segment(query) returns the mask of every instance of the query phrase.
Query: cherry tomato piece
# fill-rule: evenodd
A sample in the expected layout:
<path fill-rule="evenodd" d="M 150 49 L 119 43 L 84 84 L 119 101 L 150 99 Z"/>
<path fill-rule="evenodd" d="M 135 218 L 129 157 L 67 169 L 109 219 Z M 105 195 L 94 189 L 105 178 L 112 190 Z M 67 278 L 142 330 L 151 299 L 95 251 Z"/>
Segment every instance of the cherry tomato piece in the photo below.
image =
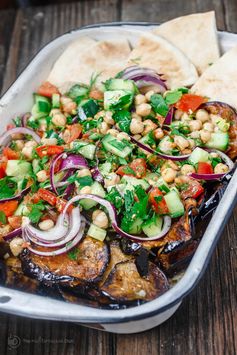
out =
<path fill-rule="evenodd" d="M 149 201 L 152 206 L 152 209 L 158 214 L 165 214 L 169 213 L 169 211 L 165 200 L 162 193 L 159 189 L 158 187 L 155 187 L 150 191 L 149 196 Z"/>
<path fill-rule="evenodd" d="M 47 81 L 45 82 L 40 86 L 38 90 L 38 94 L 44 96 L 51 98 L 53 94 L 59 94 L 59 90 L 57 89 L 58 88 L 49 82 Z"/>
<path fill-rule="evenodd" d="M 207 101 L 208 100 L 204 97 L 192 94 L 184 94 L 181 98 L 175 105 L 176 108 L 179 109 L 184 112 L 188 112 L 190 111 L 195 112 L 200 105 Z"/>

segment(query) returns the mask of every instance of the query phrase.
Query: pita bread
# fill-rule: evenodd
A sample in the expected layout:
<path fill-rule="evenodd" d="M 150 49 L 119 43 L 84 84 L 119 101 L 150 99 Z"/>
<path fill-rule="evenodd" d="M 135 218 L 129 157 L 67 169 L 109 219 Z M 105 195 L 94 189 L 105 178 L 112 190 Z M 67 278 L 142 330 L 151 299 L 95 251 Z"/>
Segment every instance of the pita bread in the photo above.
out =
<path fill-rule="evenodd" d="M 109 78 L 114 76 L 126 66 L 127 59 L 131 50 L 128 41 L 123 38 L 110 41 L 103 41 L 97 42 L 90 38 L 84 37 L 70 45 L 63 53 L 56 62 L 48 78 L 48 81 L 57 86 L 62 93 L 64 93 L 74 84 L 80 82 L 89 85 L 92 75 L 100 74 L 97 79 L 97 85 Z"/>
<path fill-rule="evenodd" d="M 194 66 L 184 54 L 169 42 L 158 36 L 149 33 L 143 35 L 139 40 L 137 46 L 136 45 L 129 56 L 128 65 L 129 66 L 136 64 L 142 67 L 146 67 L 154 69 L 157 72 L 163 74 L 163 78 L 167 80 L 167 86 L 172 89 L 182 86 L 190 86 L 194 84 L 198 78 L 197 72 Z"/>
<path fill-rule="evenodd" d="M 218 42 L 215 15 L 214 11 L 205 13 L 193 14 L 177 18 L 167 22 L 154 29 L 153 32 L 169 41 L 183 52 L 195 66 L 197 68 L 199 75 L 203 73 L 210 63 L 216 62 L 220 55 L 218 44 Z"/>
<path fill-rule="evenodd" d="M 209 97 L 212 100 L 222 101 L 227 103 L 237 109 L 237 72 L 236 68 L 237 58 L 237 46 L 225 53 L 222 57 L 207 69 L 192 88 L 191 90 L 193 93 Z"/>

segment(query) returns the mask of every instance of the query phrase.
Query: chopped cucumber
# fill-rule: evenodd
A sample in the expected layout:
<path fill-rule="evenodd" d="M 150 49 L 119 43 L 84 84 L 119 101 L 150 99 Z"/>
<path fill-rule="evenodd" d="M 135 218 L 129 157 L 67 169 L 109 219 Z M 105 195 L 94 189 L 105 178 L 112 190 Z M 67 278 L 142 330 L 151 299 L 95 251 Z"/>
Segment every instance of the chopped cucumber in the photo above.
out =
<path fill-rule="evenodd" d="M 197 164 L 199 162 L 207 162 L 209 159 L 209 153 L 203 149 L 202 149 L 198 147 L 196 148 L 195 148 L 189 157 L 188 160 L 194 164 Z"/>
<path fill-rule="evenodd" d="M 133 94 L 131 91 L 119 90 L 115 90 L 113 91 L 106 91 L 104 94 L 104 107 L 106 110 L 115 109 L 128 109 L 130 106 L 132 104 L 134 95 Z"/>
<path fill-rule="evenodd" d="M 94 182 L 91 186 L 91 194 L 99 196 L 104 198 L 105 196 L 105 192 L 102 186 L 102 185 L 97 182 Z M 81 206 L 86 210 L 88 210 L 93 207 L 97 205 L 97 202 L 91 199 L 82 199 L 80 202 Z"/>
<path fill-rule="evenodd" d="M 229 137 L 227 132 L 217 132 L 211 134 L 211 139 L 207 142 L 205 146 L 209 148 L 217 149 L 223 151 L 225 151 L 228 147 L 229 141 Z"/>
<path fill-rule="evenodd" d="M 46 116 L 47 114 L 44 112 L 42 112 L 38 111 L 38 107 L 35 103 L 35 105 L 33 105 L 31 112 L 32 115 L 34 119 L 38 119 Z"/>
<path fill-rule="evenodd" d="M 123 183 L 127 185 L 126 190 L 133 190 L 135 186 L 141 185 L 144 190 L 148 189 L 149 185 L 147 181 L 144 179 L 138 179 L 134 177 L 130 176 L 123 176 L 120 182 L 121 182 L 122 185 Z"/>
<path fill-rule="evenodd" d="M 81 102 L 78 108 L 78 112 L 79 118 L 83 121 L 87 119 L 89 117 L 94 117 L 97 112 L 98 112 L 100 108 L 96 100 L 90 99 L 89 100 L 85 100 Z"/>
<path fill-rule="evenodd" d="M 95 141 L 100 139 L 104 136 L 102 134 L 96 133 L 92 133 L 89 137 L 89 139 L 90 139 Z"/>
<path fill-rule="evenodd" d="M 73 86 L 69 89 L 68 96 L 72 99 L 77 99 L 75 98 L 86 96 L 88 93 L 88 87 L 85 85 L 79 84 L 81 85 L 77 84 Z"/>
<path fill-rule="evenodd" d="M 110 79 L 106 81 L 104 85 L 105 85 L 105 89 L 108 91 L 112 91 L 119 90 L 129 91 L 133 93 L 135 93 L 136 89 L 134 82 L 132 80 L 128 80 L 120 79 L 116 78 L 118 79 Z"/>
<path fill-rule="evenodd" d="M 71 149 L 72 149 L 84 156 L 86 158 L 91 160 L 94 158 L 96 147 L 94 144 L 88 143 L 84 141 L 73 141 L 71 145 Z"/>
<path fill-rule="evenodd" d="M 52 95 L 52 108 L 56 109 L 59 108 L 60 108 L 60 95 L 55 93 L 55 94 Z"/>
<path fill-rule="evenodd" d="M 90 226 L 88 231 L 87 234 L 91 237 L 100 241 L 104 241 L 104 240 L 106 236 L 106 230 L 103 229 L 99 227 L 92 223 Z"/>
<path fill-rule="evenodd" d="M 160 177 L 155 184 L 155 186 L 159 187 L 159 189 L 163 192 L 168 193 L 170 190 L 169 186 L 164 180 L 162 177 Z"/>
<path fill-rule="evenodd" d="M 117 140 L 116 138 L 109 134 L 108 134 L 102 139 L 102 143 L 105 149 L 111 153 L 118 156 L 122 158 L 126 158 L 132 152 L 133 148 L 133 146 L 128 142 L 124 140 L 122 141 Z"/>
<path fill-rule="evenodd" d="M 99 170 L 100 172 L 104 177 L 111 172 L 112 168 L 112 164 L 110 162 L 106 162 L 100 165 L 99 166 Z"/>
<path fill-rule="evenodd" d="M 6 175 L 9 176 L 13 176 L 20 180 L 24 177 L 31 173 L 31 164 L 28 162 L 20 160 L 8 160 L 6 170 Z"/>
<path fill-rule="evenodd" d="M 142 226 L 143 222 L 142 219 L 138 218 L 136 218 L 131 224 L 129 228 L 128 233 L 133 234 L 140 234 L 142 230 Z"/>
<path fill-rule="evenodd" d="M 162 229 L 163 219 L 162 217 L 155 215 L 157 216 L 155 216 L 149 220 L 147 222 L 143 223 L 142 228 L 143 232 L 149 237 L 154 237 L 160 233 Z"/>
<path fill-rule="evenodd" d="M 46 115 L 50 112 L 51 108 L 51 106 L 50 99 L 44 96 L 42 96 L 38 94 L 34 94 L 35 106 L 36 104 L 36 109 L 40 114 L 40 112 L 45 114 Z"/>
<path fill-rule="evenodd" d="M 165 200 L 168 208 L 169 209 L 169 213 L 172 218 L 174 218 L 182 216 L 184 213 L 184 207 L 182 201 L 181 201 L 179 196 L 176 191 L 172 190 L 171 191 L 167 193 L 164 197 Z"/>
<path fill-rule="evenodd" d="M 40 167 L 40 161 L 38 159 L 34 159 L 32 162 L 32 166 L 34 174 L 36 174 L 41 170 L 43 169 Z"/>

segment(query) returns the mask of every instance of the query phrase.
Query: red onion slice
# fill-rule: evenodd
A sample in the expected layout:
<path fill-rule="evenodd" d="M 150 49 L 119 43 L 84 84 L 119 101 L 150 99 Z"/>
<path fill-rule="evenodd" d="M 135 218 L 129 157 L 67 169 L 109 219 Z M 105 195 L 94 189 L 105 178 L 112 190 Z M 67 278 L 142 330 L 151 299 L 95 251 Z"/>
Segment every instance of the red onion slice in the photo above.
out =
<path fill-rule="evenodd" d="M 22 127 L 17 127 L 6 131 L 1 135 L 0 140 L 0 146 L 5 146 L 11 141 L 13 133 L 14 134 L 26 134 L 32 136 L 33 139 L 38 143 L 40 143 L 41 139 L 34 131 L 28 128 Z"/>
<path fill-rule="evenodd" d="M 62 160 L 62 165 L 61 163 L 60 171 L 70 169 L 75 169 L 88 168 L 88 166 L 87 162 L 84 157 L 80 156 L 82 155 L 72 154 L 68 154 L 67 157 Z"/>
<path fill-rule="evenodd" d="M 22 227 L 18 228 L 14 230 L 7 234 L 8 235 L 3 236 L 3 239 L 6 241 L 8 241 L 16 237 L 21 235 L 22 233 L 22 228 L 20 228 Z"/>
<path fill-rule="evenodd" d="M 55 179 L 55 170 L 57 162 L 64 157 L 67 157 L 67 154 L 64 152 L 57 155 L 52 159 L 50 167 L 50 182 L 53 192 L 58 195 L 58 192 L 56 187 L 54 177 Z"/>
<path fill-rule="evenodd" d="M 164 154 L 156 151 L 150 147 L 140 142 L 134 138 L 130 135 L 131 141 L 136 144 L 139 148 L 143 149 L 148 152 L 152 154 L 156 155 L 164 159 L 176 161 L 181 161 L 186 160 L 189 158 L 190 154 L 184 155 L 175 156 L 169 155 Z"/>
<path fill-rule="evenodd" d="M 82 199 L 91 199 L 97 202 L 106 208 L 108 212 L 111 223 L 112 226 L 114 230 L 122 236 L 130 239 L 139 241 L 143 242 L 160 239 L 161 238 L 165 235 L 166 235 L 170 228 L 171 224 L 171 220 L 170 216 L 165 216 L 162 231 L 157 236 L 144 238 L 137 236 L 132 235 L 123 231 L 118 225 L 117 220 L 117 215 L 115 207 L 108 201 L 96 195 L 88 194 L 82 194 L 72 198 L 70 201 L 68 201 L 64 209 L 63 214 L 65 214 L 69 206 L 73 203 L 81 200 Z"/>
<path fill-rule="evenodd" d="M 62 248 L 52 251 L 48 251 L 48 252 L 37 250 L 30 246 L 27 247 L 28 250 L 35 254 L 42 256 L 54 256 L 59 255 L 65 253 L 69 251 L 73 248 L 79 243 L 82 238 L 84 234 L 85 226 L 85 220 L 82 216 L 81 221 L 81 226 L 79 231 L 74 240 L 70 242 L 65 246 Z"/>
<path fill-rule="evenodd" d="M 166 116 L 163 124 L 166 125 L 170 125 L 172 122 L 173 117 L 174 113 L 174 108 L 172 105 L 169 109 L 169 110 Z"/>

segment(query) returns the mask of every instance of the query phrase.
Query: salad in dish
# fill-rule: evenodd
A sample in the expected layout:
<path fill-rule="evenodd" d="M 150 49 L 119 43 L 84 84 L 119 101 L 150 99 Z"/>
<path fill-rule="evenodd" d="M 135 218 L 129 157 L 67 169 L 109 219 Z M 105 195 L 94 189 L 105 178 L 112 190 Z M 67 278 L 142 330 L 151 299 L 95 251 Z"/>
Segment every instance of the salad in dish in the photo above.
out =
<path fill-rule="evenodd" d="M 49 292 L 56 289 L 64 299 L 76 302 L 84 297 L 104 305 L 148 301 L 160 295 L 170 287 L 169 277 L 184 267 L 193 255 L 199 240 L 193 233 L 193 222 L 206 206 L 210 189 L 217 192 L 234 167 L 233 160 L 236 156 L 236 114 L 233 108 L 221 102 L 211 102 L 205 97 L 193 94 L 185 87 L 169 90 L 161 76 L 151 69 L 131 66 L 104 82 L 103 90 L 97 88 L 92 77 L 91 85 L 75 84 L 62 96 L 57 87 L 45 81 L 34 95 L 34 104 L 30 112 L 14 119 L 1 137 L 0 194 L 1 251 L 8 269 L 4 282 L 11 286 L 13 282 L 19 286 L 38 292 L 44 288 Z"/>

